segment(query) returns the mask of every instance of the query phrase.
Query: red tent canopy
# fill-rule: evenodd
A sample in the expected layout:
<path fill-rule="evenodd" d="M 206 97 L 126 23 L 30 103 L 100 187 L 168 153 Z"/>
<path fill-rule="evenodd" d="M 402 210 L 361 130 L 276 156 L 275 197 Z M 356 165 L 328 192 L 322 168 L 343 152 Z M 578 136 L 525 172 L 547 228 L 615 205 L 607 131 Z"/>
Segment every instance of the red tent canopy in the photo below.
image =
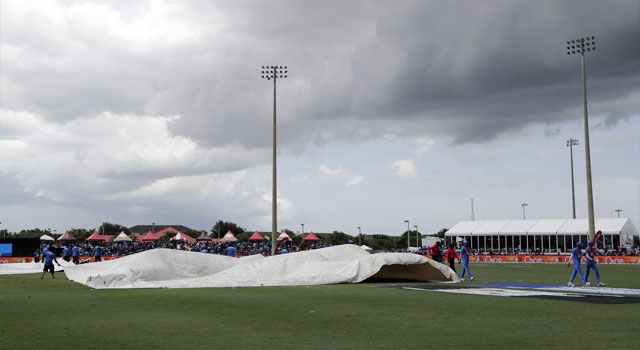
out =
<path fill-rule="evenodd" d="M 144 242 L 154 241 L 158 241 L 158 237 L 151 232 L 153 231 L 147 231 L 149 232 L 140 238 L 139 239 Z"/>
<path fill-rule="evenodd" d="M 96 231 L 92 234 L 92 235 L 87 238 L 86 241 L 99 241 L 103 242 L 107 240 L 108 239 L 101 235 Z"/>
<path fill-rule="evenodd" d="M 303 241 L 320 241 L 320 239 L 312 232 L 311 231 L 308 235 L 303 238 Z"/>
<path fill-rule="evenodd" d="M 257 231 L 247 240 L 252 241 L 264 241 L 264 239 Z"/>
<path fill-rule="evenodd" d="M 65 232 L 60 238 L 57 239 L 60 241 L 73 241 L 77 240 L 76 238 L 72 236 L 69 232 Z"/>
<path fill-rule="evenodd" d="M 206 232 L 202 232 L 202 234 L 198 237 L 195 239 L 198 241 L 212 241 L 212 238 L 207 235 Z"/>

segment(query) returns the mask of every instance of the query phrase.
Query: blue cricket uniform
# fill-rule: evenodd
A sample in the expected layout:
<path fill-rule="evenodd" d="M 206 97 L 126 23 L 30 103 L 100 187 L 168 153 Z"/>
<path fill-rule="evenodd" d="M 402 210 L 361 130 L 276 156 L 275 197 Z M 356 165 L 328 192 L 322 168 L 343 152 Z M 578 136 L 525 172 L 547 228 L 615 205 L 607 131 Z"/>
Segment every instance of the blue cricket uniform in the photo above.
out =
<path fill-rule="evenodd" d="M 94 249 L 94 260 L 97 262 L 101 261 L 101 247 L 99 246 L 95 246 Z"/>
<path fill-rule="evenodd" d="M 226 255 L 230 257 L 235 257 L 236 249 L 235 247 L 231 246 L 230 246 L 225 249 L 225 251 Z"/>
<path fill-rule="evenodd" d="M 75 257 L 79 257 L 79 250 L 77 246 L 73 246 L 72 251 L 72 256 Z"/>
<path fill-rule="evenodd" d="M 463 267 L 460 278 L 462 279 L 464 277 L 465 273 L 466 272 L 470 278 L 474 278 L 473 277 L 469 269 L 469 254 L 468 249 L 466 246 L 462 246 L 461 251 L 461 258 L 463 265 Z"/>
<path fill-rule="evenodd" d="M 47 252 L 43 254 L 43 258 L 44 266 L 43 271 L 41 275 L 41 279 L 42 279 L 45 272 L 51 272 L 53 279 L 55 269 L 54 268 L 53 263 L 55 260 L 56 264 L 60 265 L 57 261 L 55 254 L 53 252 L 47 251 Z"/>
<path fill-rule="evenodd" d="M 589 276 L 590 270 L 593 269 L 595 273 L 596 277 L 596 282 L 600 285 L 600 281 L 599 272 L 596 265 L 595 257 L 595 253 L 592 247 L 588 245 L 585 252 L 586 262 L 585 277 L 585 281 L 587 281 Z"/>
<path fill-rule="evenodd" d="M 586 280 L 583 275 L 581 266 L 582 252 L 580 248 L 579 247 L 575 247 L 572 251 L 572 256 L 574 267 L 569 283 L 571 284 L 578 273 L 583 283 L 586 283 Z"/>
<path fill-rule="evenodd" d="M 52 265 L 54 261 L 57 263 L 58 263 L 54 253 L 47 251 L 45 255 L 44 256 L 44 264 L 47 265 Z"/>

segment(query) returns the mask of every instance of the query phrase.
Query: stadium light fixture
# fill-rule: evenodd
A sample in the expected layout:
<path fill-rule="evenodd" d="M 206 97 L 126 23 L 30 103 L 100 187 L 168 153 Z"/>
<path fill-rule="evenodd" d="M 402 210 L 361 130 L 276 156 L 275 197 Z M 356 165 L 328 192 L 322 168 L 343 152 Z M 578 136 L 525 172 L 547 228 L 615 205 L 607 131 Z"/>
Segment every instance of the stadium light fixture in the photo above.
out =
<path fill-rule="evenodd" d="M 521 205 L 523 209 L 523 220 L 526 220 L 526 216 L 525 209 L 527 205 L 528 207 L 528 204 L 526 203 L 522 203 Z"/>
<path fill-rule="evenodd" d="M 361 227 L 357 227 L 359 232 L 358 237 L 358 245 L 361 245 Z"/>
<path fill-rule="evenodd" d="M 420 246 L 419 241 L 418 226 L 416 225 L 412 226 L 415 228 L 416 234 L 416 245 L 417 243 L 416 247 L 419 248 Z"/>
<path fill-rule="evenodd" d="M 585 152 L 586 164 L 587 186 L 588 215 L 589 227 L 588 237 L 591 241 L 595 235 L 595 228 L 594 209 L 592 185 L 591 163 L 590 156 L 590 149 L 587 102 L 586 79 L 585 56 L 585 52 L 595 51 L 596 47 L 595 42 L 595 36 L 573 39 L 570 44 L 567 40 L 567 55 L 571 55 L 580 54 L 581 60 L 582 85 L 583 95 L 584 124 L 585 140 Z"/>
<path fill-rule="evenodd" d="M 270 66 L 262 66 L 261 77 L 268 80 L 273 80 L 273 158 L 272 191 L 272 232 L 271 241 L 272 245 L 271 250 L 271 256 L 275 255 L 276 248 L 277 220 L 277 182 L 276 159 L 276 81 L 279 79 L 287 78 L 287 66 Z"/>
<path fill-rule="evenodd" d="M 572 201 L 572 205 L 573 219 L 576 219 L 575 198 L 574 177 L 573 158 L 573 154 L 572 150 L 573 146 L 577 146 L 579 140 L 570 138 L 567 142 L 566 146 L 571 148 L 570 149 L 570 157 L 571 177 L 571 181 Z"/>
<path fill-rule="evenodd" d="M 622 209 L 616 209 L 615 212 L 617 213 L 617 217 L 620 218 L 620 212 L 624 212 L 623 211 Z"/>

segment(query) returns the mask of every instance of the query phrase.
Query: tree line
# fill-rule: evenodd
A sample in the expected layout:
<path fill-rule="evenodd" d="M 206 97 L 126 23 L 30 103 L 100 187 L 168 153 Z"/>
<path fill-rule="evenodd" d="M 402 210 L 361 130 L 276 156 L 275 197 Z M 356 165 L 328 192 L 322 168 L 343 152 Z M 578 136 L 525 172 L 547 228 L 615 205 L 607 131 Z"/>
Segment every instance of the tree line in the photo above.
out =
<path fill-rule="evenodd" d="M 358 244 L 360 243 L 368 246 L 375 250 L 389 251 L 399 249 L 405 249 L 407 246 L 407 236 L 411 243 L 415 243 L 417 235 L 421 233 L 417 231 L 405 231 L 399 238 L 393 239 L 389 235 L 377 234 L 367 237 L 363 234 L 353 236 L 340 231 L 334 231 L 326 237 L 320 237 L 323 242 L 332 245 L 337 245 L 351 243 Z M 131 233 L 128 227 L 116 223 L 104 222 L 101 226 L 95 229 L 76 228 L 72 228 L 66 231 L 79 240 L 83 241 L 96 231 L 103 235 L 117 235 L 123 232 L 129 236 Z M 230 231 L 241 241 L 247 241 L 253 233 L 240 226 L 232 222 L 219 220 L 211 227 L 209 236 L 213 238 L 222 238 L 226 233 Z M 38 238 L 43 235 L 48 235 L 56 239 L 60 237 L 64 233 L 55 233 L 48 229 L 35 228 L 12 233 L 5 231 L 7 230 L 0 231 L 0 237 L 23 238 Z M 292 242 L 297 245 L 301 244 L 303 238 L 303 234 L 296 234 L 292 230 L 286 229 L 284 231 L 292 238 Z M 189 230 L 183 234 L 196 238 L 201 235 L 203 231 Z M 443 228 L 434 235 L 443 240 L 447 228 Z M 172 235 L 168 235 L 161 238 L 161 240 L 168 240 Z"/>

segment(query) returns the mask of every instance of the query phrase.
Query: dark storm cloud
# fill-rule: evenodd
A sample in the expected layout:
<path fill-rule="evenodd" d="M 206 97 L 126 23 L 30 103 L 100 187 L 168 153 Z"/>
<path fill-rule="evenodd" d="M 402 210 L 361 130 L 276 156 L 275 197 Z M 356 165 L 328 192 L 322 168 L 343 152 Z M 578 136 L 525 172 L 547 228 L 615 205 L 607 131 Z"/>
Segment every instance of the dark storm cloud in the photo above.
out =
<path fill-rule="evenodd" d="M 278 84 L 279 144 L 295 153 L 310 145 L 336 139 L 349 142 L 388 135 L 445 135 L 457 142 L 480 142 L 533 123 L 551 124 L 582 117 L 576 110 L 581 104 L 579 57 L 565 55 L 565 40 L 588 35 L 596 36 L 598 50 L 587 55 L 590 114 L 606 116 L 610 125 L 639 111 L 638 101 L 628 97 L 640 92 L 639 2 L 625 1 L 425 1 L 373 2 L 369 1 L 183 2 L 171 4 L 167 16 L 154 25 L 165 32 L 137 39 L 140 18 L 154 9 L 154 3 L 98 3 L 108 8 L 94 20 L 95 6 L 71 7 L 60 23 L 36 14 L 26 22 L 3 17 L 2 109 L 34 111 L 52 120 L 62 121 L 105 112 L 163 116 L 182 115 L 173 125 L 173 133 L 190 137 L 205 145 L 240 144 L 247 148 L 261 148 L 270 146 L 272 83 L 259 78 L 261 64 L 289 65 L 289 77 Z M 174 40 L 166 39 L 187 27 L 187 34 Z M 102 27 L 99 20 L 109 17 Z"/>

